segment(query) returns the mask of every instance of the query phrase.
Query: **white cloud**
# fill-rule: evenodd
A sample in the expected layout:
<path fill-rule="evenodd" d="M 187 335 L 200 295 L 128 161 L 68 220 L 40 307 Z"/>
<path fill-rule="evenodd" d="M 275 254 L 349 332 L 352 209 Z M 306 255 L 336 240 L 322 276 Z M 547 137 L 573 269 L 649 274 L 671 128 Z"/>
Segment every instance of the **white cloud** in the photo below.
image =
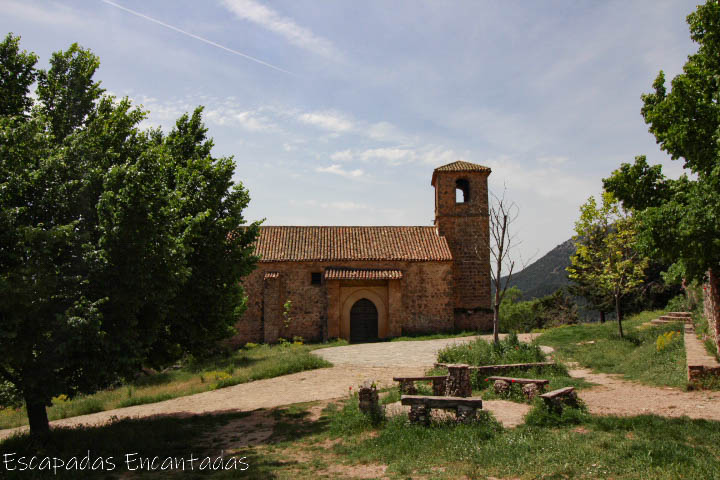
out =
<path fill-rule="evenodd" d="M 376 148 L 366 150 L 358 154 L 359 158 L 365 161 L 373 160 L 375 159 L 387 162 L 392 165 L 411 162 L 416 158 L 416 153 L 411 150 L 403 148 Z"/>
<path fill-rule="evenodd" d="M 201 96 L 192 96 L 179 99 L 173 99 L 161 101 L 156 98 L 140 95 L 134 96 L 130 95 L 132 101 L 150 112 L 147 119 L 140 125 L 144 128 L 155 126 L 161 126 L 166 129 L 171 128 L 179 117 L 185 113 L 192 113 L 198 105 L 205 105 L 203 113 L 203 119 L 206 124 L 231 127 L 238 126 L 248 131 L 257 132 L 277 131 L 278 127 L 264 112 L 264 108 L 250 109 L 244 109 L 232 99 L 221 100 L 216 98 Z"/>
<path fill-rule="evenodd" d="M 355 159 L 367 162 L 379 161 L 391 166 L 395 166 L 413 163 L 434 166 L 438 166 L 460 160 L 464 160 L 468 155 L 459 154 L 455 150 L 433 145 L 426 145 L 424 146 L 415 148 L 406 146 L 373 148 L 355 152 L 348 150 L 339 151 L 332 154 L 331 159 L 338 161 L 348 161 Z"/>
<path fill-rule="evenodd" d="M 247 130 L 257 132 L 275 130 L 276 126 L 268 119 L 263 116 L 259 111 L 245 111 L 239 110 L 231 106 L 222 105 L 214 108 L 209 108 L 205 110 L 205 117 L 208 122 L 220 125 L 237 125 Z"/>
<path fill-rule="evenodd" d="M 341 58 L 341 54 L 333 44 L 328 40 L 299 25 L 292 19 L 281 15 L 276 11 L 254 0 L 223 0 L 222 4 L 239 18 L 256 24 L 287 39 L 291 43 L 301 48 L 329 58 Z"/>
<path fill-rule="evenodd" d="M 337 175 L 348 178 L 357 178 L 362 177 L 364 173 L 361 169 L 357 169 L 349 171 L 344 169 L 338 164 L 334 164 L 327 167 L 317 167 L 314 171 L 321 173 L 329 173 Z"/>
<path fill-rule="evenodd" d="M 48 2 L 41 7 L 35 6 L 25 1 L 21 2 L 13 0 L 3 0 L 2 5 L 2 11 L 4 16 L 10 16 L 34 22 L 48 24 L 55 26 L 61 25 L 78 27 L 86 25 L 86 18 L 75 14 L 71 9 L 64 5 L 54 2 Z"/>
<path fill-rule="evenodd" d="M 330 157 L 333 161 L 346 162 L 352 160 L 353 156 L 352 151 L 348 149 L 346 150 L 340 151 L 333 153 Z"/>
<path fill-rule="evenodd" d="M 298 120 L 306 124 L 312 125 L 329 131 L 340 133 L 351 131 L 354 127 L 354 123 L 349 119 L 338 112 L 330 111 L 318 111 L 316 112 L 312 112 L 300 114 L 297 116 Z"/>

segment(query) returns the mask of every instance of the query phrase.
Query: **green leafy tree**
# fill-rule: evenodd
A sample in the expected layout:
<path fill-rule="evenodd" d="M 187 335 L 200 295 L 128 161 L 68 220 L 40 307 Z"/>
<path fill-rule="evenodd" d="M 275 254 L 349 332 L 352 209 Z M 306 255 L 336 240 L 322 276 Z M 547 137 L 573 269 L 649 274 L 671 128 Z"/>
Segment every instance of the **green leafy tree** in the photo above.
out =
<path fill-rule="evenodd" d="M 623 338 L 622 317 L 622 299 L 643 284 L 649 260 L 640 254 L 635 247 L 637 232 L 637 220 L 621 208 L 618 201 L 610 194 L 605 192 L 602 197 L 602 203 L 599 207 L 593 196 L 581 207 L 581 215 L 575 226 L 576 253 L 571 258 L 571 264 L 568 268 L 569 278 L 587 285 L 596 285 L 600 296 L 610 296 L 613 300 L 619 328 L 619 334 Z"/>
<path fill-rule="evenodd" d="M 146 115 L 127 100 L 107 96 L 92 78 L 100 62 L 94 54 L 76 45 L 52 55 L 49 70 L 35 70 L 36 56 L 19 50 L 19 39 L 9 34 L 0 45 L 0 113 L 0 352 L 0 376 L 4 401 L 21 398 L 25 402 L 32 435 L 42 435 L 49 430 L 46 408 L 53 396 L 89 393 L 135 374 L 142 365 L 161 366 L 186 353 L 202 355 L 232 331 L 243 296 L 239 281 L 255 264 L 251 246 L 257 234 L 257 225 L 243 226 L 242 212 L 249 200 L 246 189 L 231 182 L 235 165 L 231 158 L 212 158 L 200 110 L 180 118 L 168 136 L 157 130 L 142 131 L 137 127 Z M 28 93 L 33 78 L 38 78 L 37 103 Z"/>
<path fill-rule="evenodd" d="M 720 263 L 720 243 L 717 238 L 720 227 L 720 4 L 715 0 L 709 0 L 687 17 L 691 39 L 699 45 L 697 53 L 690 55 L 681 73 L 671 81 L 671 91 L 667 90 L 664 73 L 660 72 L 653 84 L 653 92 L 643 95 L 642 115 L 661 148 L 675 160 L 683 159 L 685 168 L 694 174 L 693 179 L 684 176 L 677 180 L 671 180 L 664 177 L 659 166 L 648 167 L 644 157 L 638 157 L 633 165 L 625 164 L 604 181 L 606 190 L 612 192 L 628 208 L 636 209 L 639 220 L 639 244 L 646 254 L 665 262 L 675 264 L 674 270 L 680 271 L 687 280 L 701 280 L 710 271 L 711 278 Z"/>
<path fill-rule="evenodd" d="M 568 276 L 572 283 L 568 287 L 568 292 L 577 297 L 582 297 L 587 301 L 589 308 L 599 312 L 601 324 L 605 322 L 605 313 L 613 309 L 613 298 L 610 292 L 606 290 L 599 276 L 593 273 L 603 270 L 601 253 L 606 236 L 610 230 L 610 225 L 600 222 L 595 222 L 592 227 L 587 226 L 584 230 L 584 236 L 576 235 L 572 238 L 575 245 L 575 251 L 570 258 L 570 264 L 566 269 Z M 591 197 L 586 205 L 590 209 L 597 209 L 595 199 Z M 583 215 L 588 214 L 587 210 L 582 210 Z"/>

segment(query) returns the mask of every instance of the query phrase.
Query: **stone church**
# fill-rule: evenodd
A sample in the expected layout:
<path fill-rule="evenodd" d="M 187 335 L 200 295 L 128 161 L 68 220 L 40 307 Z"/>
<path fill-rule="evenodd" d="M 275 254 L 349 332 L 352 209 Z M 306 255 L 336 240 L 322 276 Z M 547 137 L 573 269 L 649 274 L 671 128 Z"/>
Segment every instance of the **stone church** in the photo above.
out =
<path fill-rule="evenodd" d="M 256 268 L 244 281 L 248 302 L 246 311 L 237 325 L 237 342 L 274 342 L 281 338 L 300 336 L 308 342 L 342 337 L 351 342 L 364 342 L 403 335 L 458 330 L 485 330 L 493 328 L 490 293 L 488 192 L 487 180 L 491 170 L 481 165 L 459 161 L 436 168 L 433 172 L 431 183 L 435 190 L 435 226 L 263 226 L 256 244 L 256 254 L 261 257 Z"/>

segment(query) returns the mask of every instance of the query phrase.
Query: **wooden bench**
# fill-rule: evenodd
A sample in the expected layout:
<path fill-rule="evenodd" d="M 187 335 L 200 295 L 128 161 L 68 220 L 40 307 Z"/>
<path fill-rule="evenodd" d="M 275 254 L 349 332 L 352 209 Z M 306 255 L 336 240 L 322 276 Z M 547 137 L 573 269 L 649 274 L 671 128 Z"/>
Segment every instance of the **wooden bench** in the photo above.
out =
<path fill-rule="evenodd" d="M 558 389 L 545 393 L 540 396 L 550 408 L 559 411 L 561 411 L 564 405 L 568 405 L 574 407 L 578 407 L 577 396 L 574 387 L 566 387 Z"/>
<path fill-rule="evenodd" d="M 482 409 L 482 399 L 479 397 L 456 397 L 434 396 L 406 395 L 401 395 L 401 405 L 410 405 L 409 419 L 411 423 L 429 424 L 431 411 L 433 409 L 455 410 L 456 414 L 456 418 L 458 422 L 466 423 L 476 419 L 477 409 Z"/>
<path fill-rule="evenodd" d="M 484 374 L 489 374 L 511 370 L 528 370 L 534 368 L 540 368 L 553 366 L 555 362 L 535 362 L 533 363 L 503 364 L 501 365 L 491 365 L 474 367 L 478 375 L 478 380 L 481 380 L 480 376 Z"/>
<path fill-rule="evenodd" d="M 396 381 L 400 383 L 400 390 L 401 394 L 414 395 L 418 392 L 415 386 L 415 381 L 432 381 L 433 396 L 441 396 L 445 395 L 447 375 L 444 376 L 427 376 L 405 377 L 393 377 L 393 381 Z"/>
<path fill-rule="evenodd" d="M 543 379 L 514 378 L 510 377 L 490 376 L 492 377 L 487 377 L 487 380 L 497 381 L 498 380 L 504 381 L 509 383 L 530 384 L 535 384 L 539 387 L 543 387 L 549 384 L 549 380 Z"/>

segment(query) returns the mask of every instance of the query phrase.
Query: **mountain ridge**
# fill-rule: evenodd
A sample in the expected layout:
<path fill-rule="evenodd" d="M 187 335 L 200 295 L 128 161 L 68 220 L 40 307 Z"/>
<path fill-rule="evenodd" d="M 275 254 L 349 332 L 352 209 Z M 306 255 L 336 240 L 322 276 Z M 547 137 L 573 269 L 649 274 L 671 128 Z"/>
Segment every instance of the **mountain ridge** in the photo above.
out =
<path fill-rule="evenodd" d="M 518 287 L 522 293 L 520 300 L 528 300 L 552 294 L 559 289 L 569 285 L 566 269 L 570 264 L 570 258 L 575 252 L 575 246 L 571 238 L 555 247 L 543 256 L 520 271 L 512 275 L 508 287 Z M 501 282 L 505 282 L 507 276 L 501 278 Z"/>

